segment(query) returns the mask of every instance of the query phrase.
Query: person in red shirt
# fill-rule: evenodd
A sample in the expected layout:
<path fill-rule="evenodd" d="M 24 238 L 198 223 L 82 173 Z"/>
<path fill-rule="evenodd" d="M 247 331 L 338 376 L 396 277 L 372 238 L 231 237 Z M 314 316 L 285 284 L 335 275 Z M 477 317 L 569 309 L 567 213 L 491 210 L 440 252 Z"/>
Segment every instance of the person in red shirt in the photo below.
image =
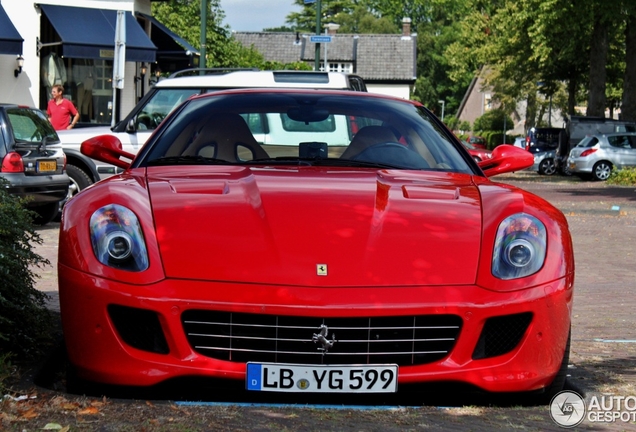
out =
<path fill-rule="evenodd" d="M 72 129 L 78 121 L 80 116 L 79 112 L 71 101 L 63 97 L 63 86 L 59 85 L 54 85 L 51 91 L 52 99 L 48 102 L 47 113 L 49 119 L 55 130 L 61 130 Z M 71 116 L 73 116 L 72 122 L 71 120 Z"/>

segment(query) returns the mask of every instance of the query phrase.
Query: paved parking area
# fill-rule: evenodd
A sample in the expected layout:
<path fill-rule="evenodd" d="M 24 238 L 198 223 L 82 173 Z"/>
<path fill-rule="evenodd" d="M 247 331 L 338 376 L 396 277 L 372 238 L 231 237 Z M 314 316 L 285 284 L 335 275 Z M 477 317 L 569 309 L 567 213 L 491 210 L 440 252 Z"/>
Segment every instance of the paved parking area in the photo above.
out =
<path fill-rule="evenodd" d="M 607 394 L 636 397 L 636 301 L 636 187 L 612 187 L 598 182 L 583 182 L 570 178 L 545 178 L 530 172 L 499 176 L 495 180 L 516 185 L 543 197 L 563 211 L 567 218 L 573 236 L 576 267 L 576 273 L 569 385 L 587 394 Z M 35 251 L 49 260 L 52 265 L 40 270 L 37 288 L 48 293 L 51 298 L 51 309 L 58 309 L 56 266 L 58 224 L 51 224 L 38 230 L 43 242 Z M 625 429 L 626 424 L 614 424 L 600 429 Z"/>

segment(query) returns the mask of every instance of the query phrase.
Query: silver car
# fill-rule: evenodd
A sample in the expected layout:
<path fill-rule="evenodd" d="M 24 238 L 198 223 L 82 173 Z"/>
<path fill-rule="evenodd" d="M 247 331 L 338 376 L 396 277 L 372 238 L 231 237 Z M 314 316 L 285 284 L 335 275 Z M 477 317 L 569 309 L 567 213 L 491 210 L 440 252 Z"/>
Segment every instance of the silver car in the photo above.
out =
<path fill-rule="evenodd" d="M 595 180 L 604 181 L 608 179 L 611 173 L 613 167 L 620 168 L 636 166 L 636 133 L 614 133 L 610 134 L 602 134 L 590 135 L 581 140 L 579 144 L 570 151 L 568 159 L 568 165 L 573 174 L 577 175 L 583 178 L 591 178 Z"/>

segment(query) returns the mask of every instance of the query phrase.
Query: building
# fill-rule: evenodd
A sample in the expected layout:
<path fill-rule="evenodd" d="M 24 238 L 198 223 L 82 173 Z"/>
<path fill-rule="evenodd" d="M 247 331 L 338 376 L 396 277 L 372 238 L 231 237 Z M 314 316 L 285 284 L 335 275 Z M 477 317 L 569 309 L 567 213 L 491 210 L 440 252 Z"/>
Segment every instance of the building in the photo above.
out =
<path fill-rule="evenodd" d="M 168 72 L 198 65 L 198 51 L 151 16 L 151 0 L 40 0 L 36 2 L 25 0 L 2 0 L 0 7 L 0 84 L 1 102 L 10 102 L 45 108 L 54 84 L 62 84 L 65 89 L 65 96 L 74 102 L 81 114 L 80 123 L 108 124 L 131 110 L 143 94 L 157 71 Z M 125 59 L 123 71 L 123 89 L 113 90 L 113 74 L 118 10 L 124 11 L 125 35 Z"/>
<path fill-rule="evenodd" d="M 324 70 L 354 73 L 364 78 L 368 91 L 410 99 L 416 79 L 417 49 L 417 35 L 410 32 L 410 19 L 404 18 L 402 34 L 341 34 L 337 32 L 339 26 L 334 24 L 326 24 L 327 34 L 321 36 L 322 41 L 326 37 L 330 42 L 320 43 L 320 69 Z M 315 67 L 316 46 L 312 39 L 315 35 L 295 33 L 271 32 L 234 32 L 233 37 L 244 46 L 253 47 L 263 55 L 266 61 L 289 63 L 301 61 Z"/>

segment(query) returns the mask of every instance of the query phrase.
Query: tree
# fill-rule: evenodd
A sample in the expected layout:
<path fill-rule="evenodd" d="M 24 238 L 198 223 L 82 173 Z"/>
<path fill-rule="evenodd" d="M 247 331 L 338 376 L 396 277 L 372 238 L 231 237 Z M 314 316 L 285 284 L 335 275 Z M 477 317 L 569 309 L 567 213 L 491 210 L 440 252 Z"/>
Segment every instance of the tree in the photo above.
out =
<path fill-rule="evenodd" d="M 201 62 L 201 67 L 255 67 L 255 63 L 263 63 L 263 57 L 253 49 L 243 47 L 240 43 L 231 38 L 229 27 L 222 25 L 225 15 L 220 5 L 220 0 L 204 0 L 208 10 L 206 28 L 206 47 L 207 59 Z M 153 16 L 174 32 L 181 36 L 197 49 L 201 49 L 201 0 L 170 0 L 163 2 L 152 2 L 151 6 Z"/>
<path fill-rule="evenodd" d="M 622 103 L 622 119 L 630 121 L 636 121 L 636 5 L 630 2 L 627 8 L 627 15 L 625 31 L 625 69 L 623 82 Z"/>

